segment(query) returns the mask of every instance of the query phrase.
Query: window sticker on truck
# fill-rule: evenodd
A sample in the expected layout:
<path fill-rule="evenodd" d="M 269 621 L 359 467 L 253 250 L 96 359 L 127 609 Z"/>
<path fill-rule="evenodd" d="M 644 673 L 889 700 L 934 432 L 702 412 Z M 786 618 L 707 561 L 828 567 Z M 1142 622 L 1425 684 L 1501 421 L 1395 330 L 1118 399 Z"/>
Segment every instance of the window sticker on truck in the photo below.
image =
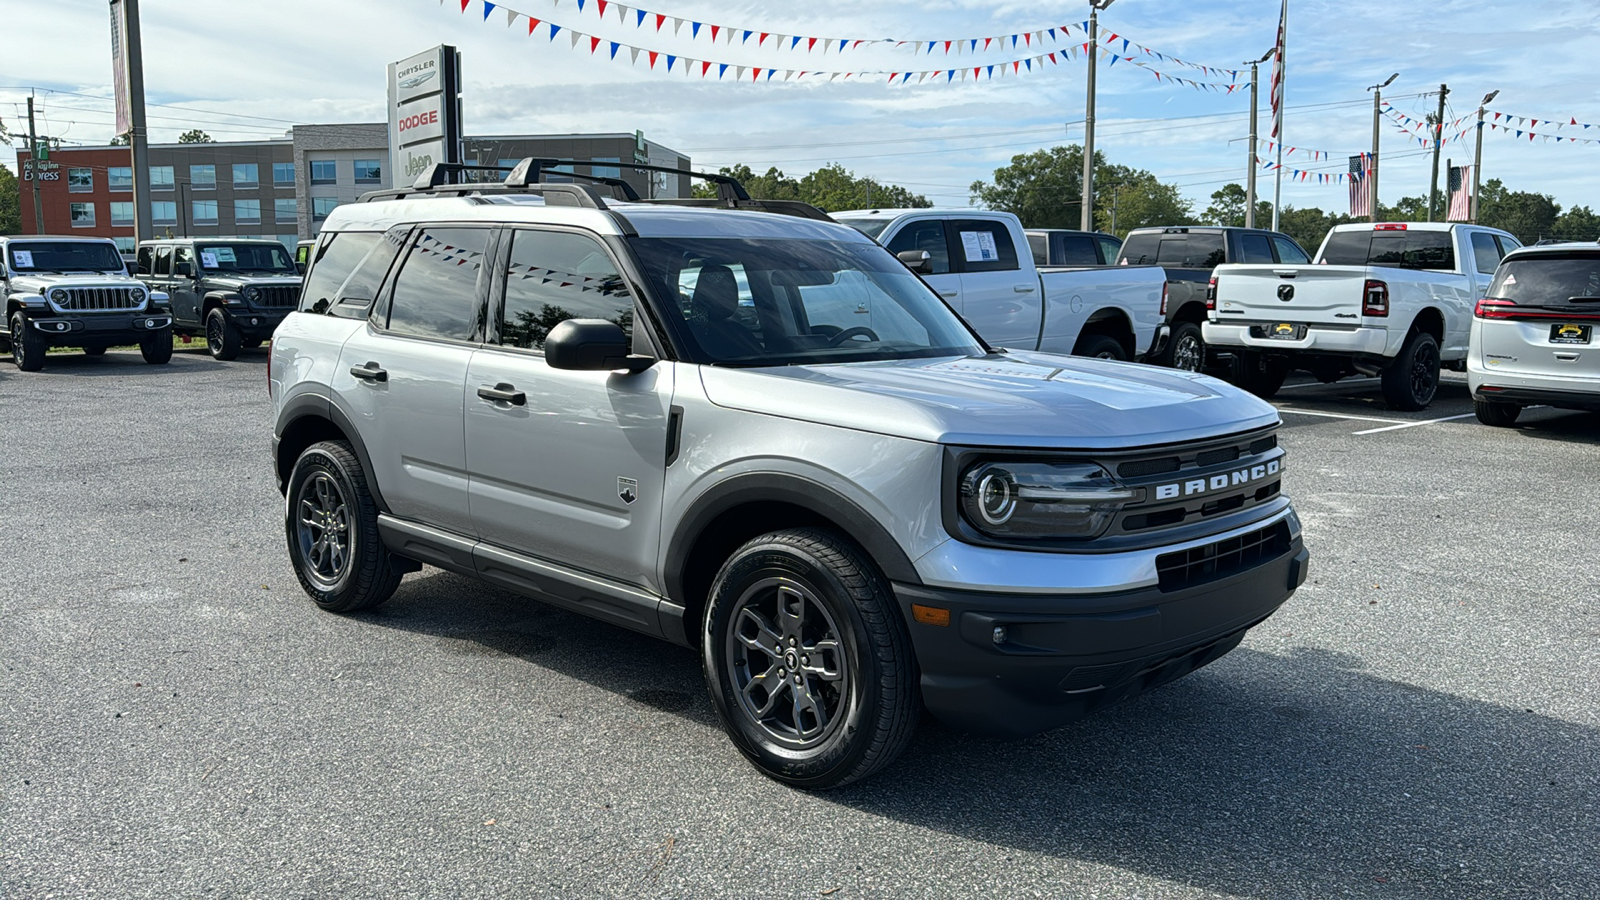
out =
<path fill-rule="evenodd" d="M 978 232 L 964 231 L 959 233 L 963 244 L 966 261 L 973 262 L 998 261 L 999 256 L 994 236 L 991 232 L 983 231 Z"/>
<path fill-rule="evenodd" d="M 18 268 L 33 268 L 34 265 L 32 257 L 31 251 L 21 250 L 13 250 L 14 265 Z"/>

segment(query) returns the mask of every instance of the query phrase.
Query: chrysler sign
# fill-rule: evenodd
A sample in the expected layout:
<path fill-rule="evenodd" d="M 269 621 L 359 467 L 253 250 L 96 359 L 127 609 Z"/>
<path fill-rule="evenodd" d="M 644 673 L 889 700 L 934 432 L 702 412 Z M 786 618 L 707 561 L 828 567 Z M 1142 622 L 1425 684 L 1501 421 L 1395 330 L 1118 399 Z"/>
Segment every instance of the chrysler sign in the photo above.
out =
<path fill-rule="evenodd" d="M 459 87 L 460 83 L 460 57 L 455 48 L 443 45 L 388 66 L 390 170 L 395 188 L 408 186 L 433 163 L 458 163 L 462 161 Z"/>

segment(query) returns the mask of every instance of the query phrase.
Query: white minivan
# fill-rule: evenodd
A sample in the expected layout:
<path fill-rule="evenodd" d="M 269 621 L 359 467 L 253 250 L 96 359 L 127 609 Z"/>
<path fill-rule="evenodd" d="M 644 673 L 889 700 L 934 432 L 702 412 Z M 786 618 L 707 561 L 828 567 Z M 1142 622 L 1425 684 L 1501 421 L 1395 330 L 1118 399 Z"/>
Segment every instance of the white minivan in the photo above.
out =
<path fill-rule="evenodd" d="M 1600 243 L 1576 242 L 1524 247 L 1505 255 L 1484 297 L 1477 302 L 1471 327 L 1467 375 L 1478 420 L 1491 426 L 1513 425 L 1523 407 L 1538 404 L 1561 408 L 1600 411 L 1600 282 Z"/>

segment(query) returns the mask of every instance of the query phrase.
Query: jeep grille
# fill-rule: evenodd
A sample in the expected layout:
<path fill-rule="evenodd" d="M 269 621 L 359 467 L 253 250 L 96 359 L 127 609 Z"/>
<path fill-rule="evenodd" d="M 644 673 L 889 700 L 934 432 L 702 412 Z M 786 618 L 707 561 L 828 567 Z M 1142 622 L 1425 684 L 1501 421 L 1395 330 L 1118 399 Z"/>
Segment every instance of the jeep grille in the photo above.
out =
<path fill-rule="evenodd" d="M 68 296 L 64 302 L 50 301 L 60 310 L 77 312 L 130 311 L 142 308 L 148 292 L 140 288 L 140 299 L 136 301 L 133 297 L 134 288 L 126 287 L 71 287 L 51 290 L 51 295 L 57 290 L 65 290 Z"/>
<path fill-rule="evenodd" d="M 298 304 L 301 287 L 292 285 L 277 285 L 275 286 L 258 286 L 259 295 L 258 304 L 267 307 L 290 307 Z"/>

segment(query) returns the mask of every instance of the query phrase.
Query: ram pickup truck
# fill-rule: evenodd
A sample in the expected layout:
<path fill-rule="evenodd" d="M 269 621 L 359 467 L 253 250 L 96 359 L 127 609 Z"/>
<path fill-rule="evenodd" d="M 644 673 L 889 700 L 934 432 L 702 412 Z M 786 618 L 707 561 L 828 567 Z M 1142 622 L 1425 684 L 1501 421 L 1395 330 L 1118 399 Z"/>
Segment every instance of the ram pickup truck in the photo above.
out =
<path fill-rule="evenodd" d="M 1325 384 L 1353 375 L 1381 376 L 1384 397 L 1396 410 L 1426 409 L 1436 393 L 1441 365 L 1464 371 L 1475 300 L 1483 296 L 1503 255 L 1521 245 L 1511 234 L 1482 226 L 1442 223 L 1368 223 L 1337 226 L 1327 235 L 1313 265 L 1220 265 L 1215 271 L 1215 300 L 1203 332 L 1208 345 L 1237 355 L 1239 384 L 1264 398 L 1275 394 L 1290 369 L 1306 369 Z"/>
<path fill-rule="evenodd" d="M 1122 241 L 1109 233 L 1053 228 L 1049 229 L 1026 229 L 1026 234 L 1036 265 L 1042 268 L 1051 266 L 1070 267 L 1089 267 L 1115 264 Z"/>
<path fill-rule="evenodd" d="M 1309 558 L 1284 483 L 1277 410 L 1231 385 L 1193 373 L 989 346 L 885 248 L 809 206 L 781 216 L 719 175 L 726 199 L 650 202 L 602 197 L 589 183 L 538 184 L 538 160 L 524 159 L 501 184 L 443 184 L 458 167 L 432 166 L 413 187 L 379 192 L 333 210 L 323 225 L 299 307 L 276 330 L 270 351 L 273 445 L 287 553 L 305 593 L 327 612 L 350 613 L 379 605 L 424 563 L 699 651 L 711 703 L 735 746 L 765 774 L 793 785 L 821 789 L 863 779 L 892 760 L 910 741 L 923 709 L 960 728 L 1020 736 L 1055 727 L 1190 673 L 1226 654 L 1304 583 Z M 632 666 L 632 643 L 597 641 L 586 650 L 602 666 Z M 449 604 L 454 588 L 423 585 L 407 600 Z"/>
<path fill-rule="evenodd" d="M 1037 268 L 1020 220 L 1011 213 L 959 208 L 866 210 L 832 213 L 834 220 L 852 226 L 898 255 L 922 251 L 928 255 L 921 267 L 907 261 L 986 341 L 998 346 L 1128 361 L 1153 361 L 1165 351 L 1168 333 L 1161 311 L 1167 279 L 1161 267 L 1111 268 Z"/>
<path fill-rule="evenodd" d="M 1160 364 L 1200 372 L 1220 362 L 1205 346 L 1202 330 L 1215 267 L 1231 263 L 1263 263 L 1304 264 L 1311 259 L 1290 236 L 1268 230 L 1217 226 L 1144 227 L 1130 232 L 1116 258 L 1119 265 L 1160 265 L 1167 273 L 1168 291 L 1162 311 L 1172 333 Z"/>

